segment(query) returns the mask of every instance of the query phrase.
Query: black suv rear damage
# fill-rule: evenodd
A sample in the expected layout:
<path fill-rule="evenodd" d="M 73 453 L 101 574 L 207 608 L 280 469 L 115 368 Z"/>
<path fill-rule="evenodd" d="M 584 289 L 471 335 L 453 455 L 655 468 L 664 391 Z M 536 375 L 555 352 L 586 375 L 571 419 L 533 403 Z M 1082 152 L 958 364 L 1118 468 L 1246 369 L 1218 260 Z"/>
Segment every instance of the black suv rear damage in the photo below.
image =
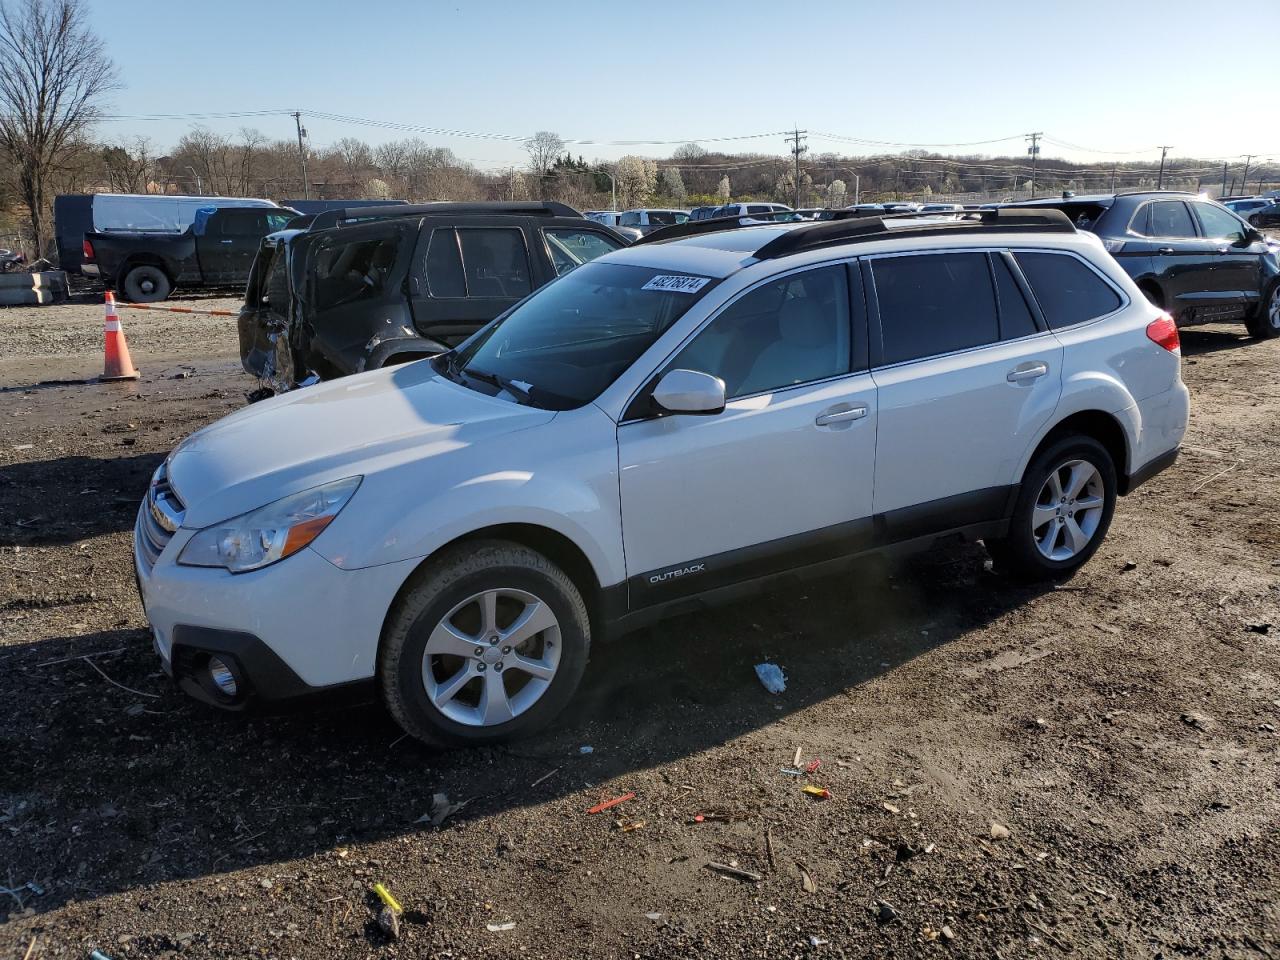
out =
<path fill-rule="evenodd" d="M 276 392 L 292 389 L 313 374 L 325 379 L 426 357 L 448 350 L 535 289 L 584 262 L 627 243 L 608 227 L 585 219 L 561 203 L 440 203 L 426 205 L 329 211 L 316 217 L 307 230 L 285 230 L 265 237 L 253 267 L 238 323 L 243 367 Z"/>

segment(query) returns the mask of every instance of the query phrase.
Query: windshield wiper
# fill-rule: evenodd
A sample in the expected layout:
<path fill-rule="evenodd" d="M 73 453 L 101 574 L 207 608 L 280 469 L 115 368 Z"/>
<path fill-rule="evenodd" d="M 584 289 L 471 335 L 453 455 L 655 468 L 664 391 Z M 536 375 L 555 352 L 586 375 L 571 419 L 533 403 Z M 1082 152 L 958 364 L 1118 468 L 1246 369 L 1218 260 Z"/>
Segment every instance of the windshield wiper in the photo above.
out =
<path fill-rule="evenodd" d="M 488 383 L 515 396 L 519 402 L 534 406 L 539 406 L 532 398 L 529 388 L 518 381 L 502 377 L 496 374 L 471 368 L 467 368 L 460 371 L 463 375 Z"/>

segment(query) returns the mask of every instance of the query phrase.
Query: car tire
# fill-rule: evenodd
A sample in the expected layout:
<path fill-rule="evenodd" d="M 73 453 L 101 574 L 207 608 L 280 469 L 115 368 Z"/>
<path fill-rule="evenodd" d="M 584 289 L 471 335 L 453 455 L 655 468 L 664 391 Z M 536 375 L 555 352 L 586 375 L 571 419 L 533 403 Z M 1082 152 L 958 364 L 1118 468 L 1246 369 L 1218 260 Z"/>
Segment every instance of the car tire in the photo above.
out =
<path fill-rule="evenodd" d="M 1270 339 L 1280 336 L 1280 280 L 1271 285 L 1254 312 L 1246 321 L 1246 326 L 1250 335 L 1257 339 Z"/>
<path fill-rule="evenodd" d="M 487 540 L 461 543 L 428 562 L 413 577 L 392 608 L 379 652 L 377 674 L 386 706 L 405 732 L 426 743 L 452 747 L 494 744 L 533 734 L 551 721 L 568 703 L 580 682 L 587 663 L 590 643 L 590 620 L 583 597 L 572 579 L 549 559 L 531 548 L 507 541 Z M 521 639 L 522 633 L 537 627 L 536 631 Z"/>
<path fill-rule="evenodd" d="M 162 269 L 152 265 L 139 265 L 130 269 L 121 283 L 121 294 L 128 302 L 145 303 L 162 301 L 168 297 L 172 289 L 172 283 Z"/>
<path fill-rule="evenodd" d="M 1015 504 L 1007 537 L 987 544 L 999 569 L 1017 578 L 1029 581 L 1058 579 L 1071 575 L 1092 557 L 1105 537 L 1113 515 L 1117 493 L 1117 476 L 1114 461 L 1105 446 L 1095 439 L 1078 433 L 1059 438 L 1037 454 L 1026 469 Z"/>

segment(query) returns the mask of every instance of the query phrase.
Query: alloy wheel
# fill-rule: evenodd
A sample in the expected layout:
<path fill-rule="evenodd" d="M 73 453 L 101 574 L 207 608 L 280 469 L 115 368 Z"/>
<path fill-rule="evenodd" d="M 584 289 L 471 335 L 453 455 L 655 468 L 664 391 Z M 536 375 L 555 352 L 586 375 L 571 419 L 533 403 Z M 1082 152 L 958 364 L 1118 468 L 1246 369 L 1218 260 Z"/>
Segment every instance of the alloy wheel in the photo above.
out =
<path fill-rule="evenodd" d="M 1086 460 L 1072 459 L 1051 470 L 1037 497 L 1032 516 L 1032 533 L 1041 554 L 1049 560 L 1061 562 L 1070 560 L 1088 547 L 1097 531 L 1103 516 L 1105 504 L 1105 489 L 1101 473 L 1095 465 Z"/>
<path fill-rule="evenodd" d="M 559 622 L 548 604 L 529 592 L 498 587 L 475 594 L 455 606 L 432 630 L 423 653 L 422 678 L 429 701 L 446 717 L 465 726 L 490 727 L 505 723 L 525 712 L 545 694 L 555 676 L 560 662 L 561 642 Z"/>

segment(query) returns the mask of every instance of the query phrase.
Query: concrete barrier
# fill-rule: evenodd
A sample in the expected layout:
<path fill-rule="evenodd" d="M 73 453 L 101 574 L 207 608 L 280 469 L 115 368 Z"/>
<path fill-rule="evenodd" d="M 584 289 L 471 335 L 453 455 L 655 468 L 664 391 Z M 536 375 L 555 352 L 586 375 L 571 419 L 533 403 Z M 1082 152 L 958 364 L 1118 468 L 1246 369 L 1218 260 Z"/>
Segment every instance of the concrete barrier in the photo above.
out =
<path fill-rule="evenodd" d="M 53 303 L 67 299 L 69 295 L 69 288 L 65 271 L 44 271 L 33 273 L 10 273 L 0 274 L 0 305 L 39 305 Z"/>

